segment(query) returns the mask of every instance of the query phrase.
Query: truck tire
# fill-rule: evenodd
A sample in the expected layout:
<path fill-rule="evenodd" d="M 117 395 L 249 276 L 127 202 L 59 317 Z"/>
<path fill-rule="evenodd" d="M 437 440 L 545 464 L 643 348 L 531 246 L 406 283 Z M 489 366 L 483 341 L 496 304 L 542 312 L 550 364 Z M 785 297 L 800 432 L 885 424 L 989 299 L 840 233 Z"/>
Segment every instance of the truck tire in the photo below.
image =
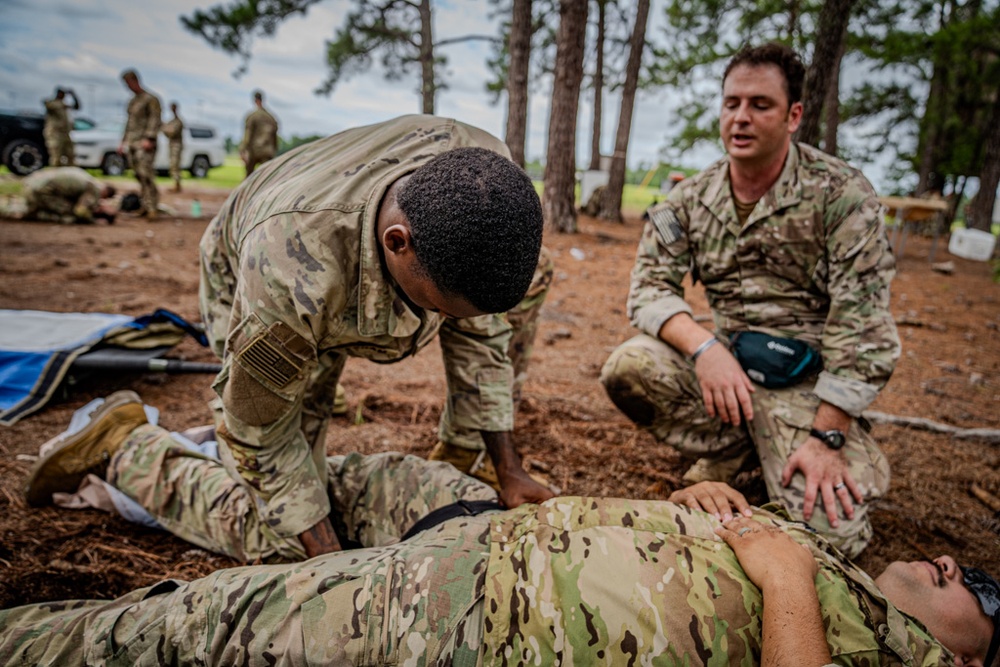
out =
<path fill-rule="evenodd" d="M 112 176 L 119 176 L 123 175 L 127 167 L 126 161 L 124 156 L 116 152 L 109 152 L 104 155 L 101 162 L 100 168 L 105 175 Z"/>
<path fill-rule="evenodd" d="M 33 141 L 24 138 L 11 141 L 4 149 L 2 155 L 3 164 L 13 173 L 21 176 L 25 176 L 45 167 L 47 155 L 43 147 Z"/>
<path fill-rule="evenodd" d="M 206 177 L 211 167 L 208 157 L 204 155 L 196 155 L 192 161 L 189 171 L 193 178 L 201 179 Z"/>

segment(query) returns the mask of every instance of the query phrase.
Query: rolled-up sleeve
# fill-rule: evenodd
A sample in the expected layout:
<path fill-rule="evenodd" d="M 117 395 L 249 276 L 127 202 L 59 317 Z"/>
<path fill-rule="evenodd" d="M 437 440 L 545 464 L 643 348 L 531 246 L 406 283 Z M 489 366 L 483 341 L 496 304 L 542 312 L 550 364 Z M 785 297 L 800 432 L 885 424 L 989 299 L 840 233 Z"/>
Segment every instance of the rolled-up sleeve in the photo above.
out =
<path fill-rule="evenodd" d="M 668 201 L 650 210 L 650 219 L 646 224 L 639 244 L 635 263 L 632 271 L 630 289 L 627 306 L 628 315 L 633 326 L 650 336 L 657 337 L 664 323 L 678 313 L 692 313 L 691 308 L 684 299 L 684 290 L 681 283 L 689 268 L 691 260 L 689 242 L 680 209 Z"/>
<path fill-rule="evenodd" d="M 511 336 L 511 328 L 504 315 L 485 315 L 480 317 L 460 319 L 446 319 L 439 332 L 448 388 L 448 396 L 443 421 L 449 421 L 452 428 L 482 431 L 500 432 L 513 430 L 513 370 L 507 351 Z"/>
<path fill-rule="evenodd" d="M 878 203 L 866 181 L 852 204 L 843 197 L 828 209 L 827 257 L 829 266 L 828 290 L 830 307 L 821 342 L 824 369 L 817 382 L 815 392 L 820 399 L 836 406 L 855 417 L 868 407 L 890 378 L 900 354 L 900 342 L 889 307 L 890 284 L 895 272 L 895 262 L 888 241 Z"/>

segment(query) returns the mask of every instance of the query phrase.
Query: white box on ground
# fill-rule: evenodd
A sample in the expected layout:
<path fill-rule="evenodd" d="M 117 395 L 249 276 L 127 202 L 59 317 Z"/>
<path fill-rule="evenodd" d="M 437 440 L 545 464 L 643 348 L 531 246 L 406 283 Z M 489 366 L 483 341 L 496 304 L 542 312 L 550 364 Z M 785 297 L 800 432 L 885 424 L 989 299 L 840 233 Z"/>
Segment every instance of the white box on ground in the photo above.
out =
<path fill-rule="evenodd" d="M 605 185 L 609 182 L 609 172 L 601 170 L 585 170 L 581 176 L 581 196 L 580 201 L 584 206 L 589 200 L 591 195 L 596 188 Z"/>
<path fill-rule="evenodd" d="M 989 232 L 973 229 L 957 229 L 952 232 L 948 247 L 948 251 L 952 254 L 967 259 L 982 261 L 986 261 L 991 258 L 997 238 Z"/>

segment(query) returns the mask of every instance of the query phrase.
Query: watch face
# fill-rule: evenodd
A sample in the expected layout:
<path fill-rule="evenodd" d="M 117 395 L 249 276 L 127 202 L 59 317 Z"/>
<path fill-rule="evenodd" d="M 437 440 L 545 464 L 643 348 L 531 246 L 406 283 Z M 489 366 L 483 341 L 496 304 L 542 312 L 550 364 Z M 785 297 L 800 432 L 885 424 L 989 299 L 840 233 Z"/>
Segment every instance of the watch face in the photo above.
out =
<path fill-rule="evenodd" d="M 841 432 L 836 430 L 826 431 L 824 440 L 828 446 L 834 449 L 839 449 L 843 447 L 846 441 L 845 435 Z"/>

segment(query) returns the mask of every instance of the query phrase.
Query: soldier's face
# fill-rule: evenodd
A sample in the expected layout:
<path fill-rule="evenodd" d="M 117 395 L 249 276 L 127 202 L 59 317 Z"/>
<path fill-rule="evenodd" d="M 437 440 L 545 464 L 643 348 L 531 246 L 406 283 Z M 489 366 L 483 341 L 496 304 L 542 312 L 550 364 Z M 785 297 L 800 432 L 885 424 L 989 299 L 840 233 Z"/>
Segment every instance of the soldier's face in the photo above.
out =
<path fill-rule="evenodd" d="M 760 165 L 765 166 L 778 159 L 783 160 L 793 134 L 801 121 L 802 103 L 789 104 L 783 74 L 777 66 L 771 65 L 756 66 L 741 65 L 734 68 L 724 81 L 722 107 L 720 115 L 720 133 L 726 150 L 732 160 L 748 166 Z"/>
<path fill-rule="evenodd" d="M 951 557 L 943 556 L 932 561 L 896 562 L 890 564 L 876 580 L 878 587 L 894 606 L 920 620 L 936 639 L 953 651 L 958 659 L 965 658 L 969 661 L 955 663 L 965 665 L 981 665 L 992 634 L 992 621 L 987 617 L 975 596 L 964 584 L 962 572 Z"/>

